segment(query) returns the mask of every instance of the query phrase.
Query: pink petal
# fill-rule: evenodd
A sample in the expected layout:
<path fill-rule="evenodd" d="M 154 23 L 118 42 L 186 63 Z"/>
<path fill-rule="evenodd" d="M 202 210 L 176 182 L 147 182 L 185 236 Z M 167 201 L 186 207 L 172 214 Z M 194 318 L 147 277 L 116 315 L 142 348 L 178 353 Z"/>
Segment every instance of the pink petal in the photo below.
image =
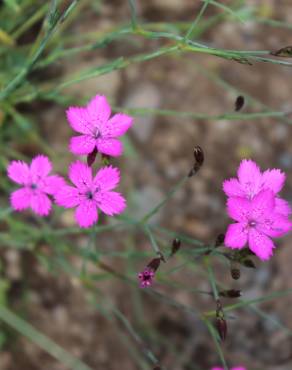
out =
<path fill-rule="evenodd" d="M 86 135 L 80 135 L 82 136 L 72 137 L 70 140 L 69 148 L 72 153 L 76 155 L 86 155 L 91 153 L 95 147 L 96 143 L 96 139 L 92 136 Z"/>
<path fill-rule="evenodd" d="M 249 200 L 244 198 L 238 197 L 232 197 L 227 199 L 227 212 L 230 218 L 231 218 L 237 221 L 246 221 L 249 217 L 250 210 L 251 208 L 251 204 Z"/>
<path fill-rule="evenodd" d="M 98 139 L 97 142 L 97 147 L 98 151 L 104 154 L 114 157 L 121 155 L 123 150 L 122 143 L 119 141 L 115 139 Z"/>
<path fill-rule="evenodd" d="M 95 127 L 97 127 L 102 128 L 107 122 L 110 117 L 111 113 L 111 109 L 110 106 L 107 101 L 106 97 L 101 95 L 96 95 L 95 97 L 91 99 L 87 106 L 87 108 L 91 121 Z"/>
<path fill-rule="evenodd" d="M 105 129 L 103 131 L 103 135 L 106 137 L 117 137 L 125 134 L 128 129 L 132 126 L 133 122 L 133 118 L 125 114 L 119 113 L 115 115 L 108 121 L 108 122 Z"/>
<path fill-rule="evenodd" d="M 69 170 L 69 177 L 72 182 L 76 187 L 85 190 L 83 189 L 88 189 L 92 184 L 92 171 L 90 167 L 89 167 L 84 163 L 80 161 L 76 161 L 70 165 Z"/>
<path fill-rule="evenodd" d="M 44 181 L 44 183 L 41 189 L 46 193 L 52 195 L 56 193 L 61 188 L 65 185 L 65 181 L 61 176 L 55 175 L 51 175 L 53 176 L 47 176 Z"/>
<path fill-rule="evenodd" d="M 238 180 L 234 178 L 230 178 L 232 179 L 226 180 L 223 183 L 223 190 L 227 196 L 240 197 L 245 197 L 245 194 Z"/>
<path fill-rule="evenodd" d="M 98 207 L 106 214 L 110 216 L 122 213 L 126 207 L 126 200 L 119 193 L 115 192 L 103 192 L 105 193 L 98 194 Z"/>
<path fill-rule="evenodd" d="M 108 191 L 114 189 L 118 184 L 120 180 L 120 170 L 111 166 L 107 166 L 100 169 L 97 173 L 93 181 L 102 191 Z"/>
<path fill-rule="evenodd" d="M 97 208 L 95 203 L 92 201 L 88 200 L 84 200 L 77 208 L 75 214 L 75 216 L 76 220 L 80 227 L 85 228 L 87 228 L 91 226 L 97 222 L 98 218 Z"/>
<path fill-rule="evenodd" d="M 31 192 L 30 189 L 26 188 L 21 188 L 11 193 L 10 200 L 12 208 L 17 211 L 21 211 L 30 207 Z"/>
<path fill-rule="evenodd" d="M 276 248 L 275 247 L 271 239 L 262 233 L 260 232 L 255 228 L 250 228 L 249 233 L 249 248 L 262 260 L 268 260 L 273 254 L 273 248 Z"/>
<path fill-rule="evenodd" d="M 51 209 L 51 202 L 47 195 L 43 194 L 45 193 L 40 193 L 34 194 L 31 197 L 31 199 L 30 204 L 33 211 L 37 214 L 41 216 L 46 216 L 50 213 Z"/>
<path fill-rule="evenodd" d="M 247 241 L 248 234 L 248 230 L 245 223 L 237 223 L 233 224 L 229 224 L 225 237 L 224 244 L 228 247 L 232 248 L 233 249 L 240 249 L 244 247 Z"/>
<path fill-rule="evenodd" d="M 84 134 L 90 134 L 94 125 L 91 122 L 90 117 L 86 108 L 78 107 L 69 107 L 67 111 L 66 112 L 67 118 L 73 130 L 79 133 Z"/>
<path fill-rule="evenodd" d="M 292 224 L 290 220 L 286 217 L 278 214 L 272 213 L 269 215 L 258 224 L 257 223 L 256 229 L 261 232 L 268 236 L 273 237 L 278 237 L 282 236 L 286 234 L 290 231 L 292 230 Z"/>
<path fill-rule="evenodd" d="M 280 192 L 284 185 L 286 176 L 285 175 L 285 174 L 278 169 L 274 169 L 270 170 L 265 170 L 262 176 L 263 189 L 268 189 L 272 190 L 275 194 L 279 192 Z"/>
<path fill-rule="evenodd" d="M 52 165 L 48 157 L 43 155 L 36 155 L 38 156 L 34 157 L 31 163 L 30 168 L 31 173 L 32 177 L 32 180 L 37 183 L 40 178 L 43 178 L 48 175 L 51 170 L 52 170 Z"/>
<path fill-rule="evenodd" d="M 25 162 L 21 161 L 12 161 L 9 165 L 7 170 L 8 176 L 11 180 L 19 184 L 24 185 L 28 183 L 29 181 L 30 175 L 30 171 L 28 166 Z"/>
<path fill-rule="evenodd" d="M 262 176 L 259 168 L 256 163 L 251 160 L 242 160 L 239 167 L 238 171 L 238 175 L 239 181 L 246 195 L 246 196 L 251 198 L 260 191 L 261 187 Z"/>
<path fill-rule="evenodd" d="M 251 204 L 251 218 L 254 220 L 261 221 L 261 219 L 273 212 L 274 212 L 275 198 L 273 191 L 269 190 L 262 190 L 252 199 Z"/>
<path fill-rule="evenodd" d="M 80 202 L 79 190 L 76 188 L 71 186 L 65 185 L 64 184 L 54 195 L 56 204 L 63 207 L 68 208 L 76 207 Z"/>
<path fill-rule="evenodd" d="M 289 216 L 292 212 L 291 208 L 288 202 L 285 200 L 281 198 L 276 197 L 275 200 L 275 206 L 274 210 L 275 212 L 284 216 Z"/>

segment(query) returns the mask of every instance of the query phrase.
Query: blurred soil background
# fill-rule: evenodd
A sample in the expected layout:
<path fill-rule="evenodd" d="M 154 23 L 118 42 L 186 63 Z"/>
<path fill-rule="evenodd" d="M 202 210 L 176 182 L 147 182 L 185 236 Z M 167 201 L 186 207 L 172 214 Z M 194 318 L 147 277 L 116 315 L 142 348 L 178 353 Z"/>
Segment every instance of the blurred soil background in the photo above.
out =
<path fill-rule="evenodd" d="M 206 161 L 198 175 L 190 179 L 152 220 L 174 232 L 180 232 L 208 243 L 213 241 L 219 233 L 224 231 L 229 221 L 225 211 L 225 198 L 221 188 L 223 180 L 234 175 L 241 158 L 253 158 L 263 169 L 277 167 L 288 173 L 283 196 L 291 202 L 292 196 L 292 125 L 278 118 L 264 118 L 238 121 L 221 118 L 209 120 L 186 117 L 160 116 L 154 114 L 135 118 L 135 123 L 128 135 L 125 155 L 114 162 L 122 169 L 122 191 L 127 194 L 130 215 L 139 217 L 156 205 L 163 197 L 191 168 L 193 161 L 193 147 L 198 144 L 204 149 Z M 265 63 L 243 64 L 203 54 L 185 54 L 164 56 L 70 86 L 64 92 L 84 101 L 97 93 L 106 95 L 114 106 L 126 108 L 155 108 L 219 115 L 234 111 L 234 103 L 239 91 L 247 100 L 242 112 L 262 111 L 249 96 L 276 111 L 288 111 L 292 109 L 291 90 L 292 68 Z M 140 367 L 136 352 L 142 357 L 141 349 L 129 335 L 120 321 L 114 316 L 107 318 L 88 301 L 88 294 L 79 280 L 64 272 L 47 267 L 29 250 L 14 249 L 3 245 L 0 251 L 2 269 L 1 273 L 8 285 L 8 300 L 10 307 L 46 335 L 94 369 L 119 370 L 151 369 L 151 365 Z M 156 299 L 122 280 L 107 275 L 95 283 L 100 291 L 98 299 L 110 301 L 123 313 L 164 367 L 169 370 L 209 369 L 220 362 L 211 337 L 206 328 L 194 315 Z M 233 311 L 228 317 L 228 338 L 222 346 L 229 364 L 244 364 L 250 370 L 292 370 L 292 334 L 249 308 Z M 250 0 L 247 4 L 257 7 L 263 16 L 290 23 L 290 28 L 275 27 L 250 21 L 242 23 L 223 17 L 201 35 L 200 40 L 209 45 L 228 49 L 245 50 L 276 50 L 291 43 L 292 31 L 292 1 Z M 215 273 L 226 286 L 242 290 L 244 300 L 256 298 L 274 291 L 291 288 L 292 238 L 288 236 L 277 242 L 278 247 L 273 258 L 264 264 L 256 261 L 257 269 L 242 268 L 241 279 L 235 282 L 231 279 L 228 266 L 214 260 Z M 63 106 L 47 101 L 38 100 L 18 107 L 33 122 L 55 155 L 55 169 L 63 174 L 73 157 L 67 150 L 68 140 L 73 133 L 66 120 Z M 179 256 L 160 268 L 161 276 L 154 288 L 175 300 L 200 311 L 216 309 L 212 296 L 195 294 L 190 289 L 210 290 L 209 282 L 195 266 L 165 276 L 162 274 L 181 262 Z M 33 79 L 53 78 L 103 63 L 110 59 L 150 50 L 162 41 L 135 39 L 131 41 L 116 41 L 104 48 L 62 59 L 50 67 L 32 75 Z M 2 324 L 5 339 L 0 355 L 0 370 L 62 370 L 66 368 L 28 340 Z M 99 233 L 95 242 L 97 247 L 110 252 L 103 260 L 117 270 L 133 277 L 148 263 L 151 254 L 127 260 L 109 255 L 111 251 L 152 251 L 149 242 L 141 232 L 130 237 L 126 231 Z M 130 14 L 127 0 L 109 0 L 91 7 L 88 2 L 69 27 L 70 36 L 110 29 L 130 21 Z M 169 22 L 192 21 L 201 7 L 202 2 L 191 0 L 138 0 L 138 19 L 147 22 Z M 292 296 L 288 295 L 259 306 L 270 316 L 292 330 Z M 9 145 L 31 157 L 38 151 L 38 142 L 24 142 L 17 137 Z M 88 236 L 80 234 L 68 239 L 73 248 L 86 248 Z M 62 226 L 75 226 L 72 213 L 64 212 L 61 217 Z M 210 5 L 202 21 L 223 10 Z M 30 30 L 21 41 L 25 44 L 37 35 L 37 24 L 34 33 Z M 71 256 L 73 266 L 82 267 L 81 257 Z M 226 89 L 216 81 L 218 76 L 235 89 Z M 104 272 L 92 264 L 88 268 L 100 275 Z M 171 237 L 164 235 L 164 246 L 171 245 Z M 41 245 L 47 254 L 51 254 L 50 245 Z M 1 204 L 7 204 L 7 197 L 1 196 Z M 27 216 L 26 222 L 35 222 Z M 75 46 L 83 44 L 77 39 Z M 17 214 L 17 220 L 25 217 Z M 177 285 L 168 285 L 168 280 Z"/>

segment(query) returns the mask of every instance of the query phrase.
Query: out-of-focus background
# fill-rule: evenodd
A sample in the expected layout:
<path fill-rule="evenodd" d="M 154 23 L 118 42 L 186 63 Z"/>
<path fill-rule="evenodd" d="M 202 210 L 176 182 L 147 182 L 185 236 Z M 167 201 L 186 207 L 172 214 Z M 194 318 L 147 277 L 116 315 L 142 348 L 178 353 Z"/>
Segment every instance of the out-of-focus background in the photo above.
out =
<path fill-rule="evenodd" d="M 149 240 L 139 229 L 106 231 L 101 233 L 81 232 L 75 227 L 73 212 L 58 211 L 47 220 L 40 221 L 29 212 L 14 214 L 9 209 L 9 193 L 13 187 L 6 177 L 5 170 L 8 161 L 16 158 L 29 160 L 40 151 L 51 156 L 56 171 L 65 175 L 67 166 L 75 158 L 68 152 L 68 141 L 73 133 L 66 121 L 65 108 L 72 103 L 82 105 L 95 94 L 105 94 L 116 110 L 126 110 L 135 116 L 135 122 L 124 141 L 126 154 L 113 162 L 122 170 L 121 190 L 128 199 L 128 216 L 137 219 L 154 207 L 177 182 L 189 171 L 193 163 L 193 147 L 199 144 L 204 150 L 206 159 L 201 171 L 187 182 L 151 220 L 175 234 L 158 234 L 163 251 L 170 246 L 173 235 L 181 233 L 209 244 L 228 226 L 222 180 L 234 176 L 241 158 L 252 158 L 264 169 L 276 167 L 287 173 L 286 185 L 282 195 L 291 202 L 292 196 L 292 116 L 265 117 L 254 115 L 246 120 L 245 114 L 268 111 L 287 112 L 292 109 L 291 91 L 292 67 L 262 62 L 242 63 L 203 53 L 175 53 L 163 55 L 97 76 L 78 81 L 81 71 L 90 71 L 119 57 L 129 58 L 170 45 L 170 40 L 136 36 L 122 37 L 97 44 L 105 35 L 131 23 L 130 5 L 126 0 L 93 1 L 80 0 L 75 8 L 48 43 L 37 66 L 0 106 L 0 157 L 1 166 L 0 229 L 0 304 L 12 311 L 92 369 L 118 370 L 153 369 L 146 352 L 150 351 L 159 361 L 161 367 L 170 370 L 207 370 L 220 362 L 216 347 L 206 327 L 195 313 L 216 309 L 213 298 L 195 290 L 210 291 L 209 283 L 198 262 L 190 262 L 183 268 L 187 256 L 179 255 L 160 268 L 154 288 L 156 294 L 147 294 L 135 284 L 136 275 L 153 256 Z M 292 43 L 292 2 L 288 0 L 211 1 L 197 26 L 193 38 L 209 46 L 223 49 L 246 50 L 277 50 Z M 251 304 L 228 314 L 228 337 L 221 347 L 229 365 L 243 364 L 250 370 L 292 370 L 292 296 L 287 294 L 255 306 Z M 48 1 L 0 1 L 0 88 L 4 87 L 19 71 L 37 48 L 44 32 L 41 27 L 50 5 Z M 257 269 L 242 268 L 240 281 L 231 280 L 228 264 L 214 258 L 213 265 L 217 278 L 228 287 L 242 290 L 242 299 L 250 300 L 291 288 L 292 238 L 288 236 L 278 241 L 274 257 L 268 262 L 255 261 Z M 0 326 L 0 370 L 63 370 L 74 367 L 54 358 L 36 345 L 44 338 L 28 339 L 27 328 L 15 330 L 2 319 Z M 147 29 L 184 35 L 204 4 L 197 0 L 136 0 L 138 23 L 147 24 Z M 241 118 L 232 116 L 237 95 L 246 97 Z M 101 268 L 86 252 L 91 248 L 99 252 L 98 257 L 115 272 Z M 76 230 L 69 233 L 49 234 L 53 229 Z M 50 95 L 51 86 L 62 86 L 55 95 Z M 71 4 L 62 0 L 59 5 L 60 11 Z M 168 110 L 195 114 L 170 113 L 155 110 Z M 87 291 L 93 284 L 95 294 Z M 75 77 L 76 83 L 65 83 Z M 224 304 L 231 304 L 233 300 L 225 300 Z M 87 279 L 87 272 L 95 279 Z M 63 53 L 71 47 L 72 53 Z"/>

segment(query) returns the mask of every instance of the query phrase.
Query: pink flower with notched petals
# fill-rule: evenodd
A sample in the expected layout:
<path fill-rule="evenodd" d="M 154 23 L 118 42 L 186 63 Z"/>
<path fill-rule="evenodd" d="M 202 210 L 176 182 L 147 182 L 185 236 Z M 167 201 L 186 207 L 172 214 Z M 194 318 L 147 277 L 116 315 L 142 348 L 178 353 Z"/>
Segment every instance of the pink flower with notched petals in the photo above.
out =
<path fill-rule="evenodd" d="M 100 153 L 114 157 L 121 155 L 123 150 L 122 143 L 116 138 L 123 135 L 131 126 L 133 122 L 132 117 L 122 113 L 116 114 L 110 118 L 111 114 L 111 109 L 105 96 L 98 95 L 91 99 L 86 107 L 69 107 L 66 113 L 67 114 L 67 118 L 73 130 L 74 130 L 82 135 L 71 138 L 70 145 L 70 151 L 77 155 L 87 155 L 93 152 L 95 148 Z"/>
<path fill-rule="evenodd" d="M 237 174 L 239 179 L 233 178 L 224 181 L 223 185 L 223 189 L 226 195 L 230 197 L 238 196 L 248 198 L 246 199 L 251 199 L 262 190 L 270 189 L 276 196 L 284 186 L 286 175 L 278 169 L 269 169 L 261 173 L 260 169 L 254 161 L 245 159 L 241 161 Z M 275 198 L 275 212 L 287 216 L 292 213 L 288 202 L 277 196 Z"/>
<path fill-rule="evenodd" d="M 225 236 L 225 245 L 233 249 L 242 249 L 248 243 L 250 249 L 262 260 L 267 260 L 273 255 L 274 244 L 270 237 L 279 237 L 291 231 L 292 224 L 286 215 L 284 216 L 279 213 L 275 212 L 275 196 L 273 190 L 262 190 L 254 196 L 251 200 L 238 196 L 228 198 L 227 205 L 227 209 L 228 215 L 238 223 L 229 225 Z"/>
<path fill-rule="evenodd" d="M 122 213 L 126 206 L 126 202 L 122 195 L 116 192 L 112 191 L 118 184 L 120 179 L 120 173 L 118 169 L 111 166 L 101 168 L 93 178 L 91 167 L 80 161 L 77 161 L 72 163 L 69 169 L 69 177 L 74 186 L 64 185 L 60 189 L 55 195 L 55 200 L 57 204 L 66 208 L 71 208 L 76 207 L 75 216 L 76 220 L 80 227 L 87 228 L 96 223 L 98 219 L 98 209 L 110 216 Z"/>
<path fill-rule="evenodd" d="M 48 196 L 54 194 L 58 188 L 64 184 L 64 180 L 58 175 L 49 175 L 52 169 L 52 165 L 47 156 L 39 155 L 32 159 L 31 166 L 22 161 L 12 161 L 9 165 L 7 170 L 9 178 L 13 181 L 22 186 L 21 188 L 13 192 L 12 193 L 10 199 L 12 208 L 17 211 L 21 211 L 25 209 L 30 208 L 37 214 L 41 216 L 46 216 L 50 213 L 51 207 L 51 201 Z"/>

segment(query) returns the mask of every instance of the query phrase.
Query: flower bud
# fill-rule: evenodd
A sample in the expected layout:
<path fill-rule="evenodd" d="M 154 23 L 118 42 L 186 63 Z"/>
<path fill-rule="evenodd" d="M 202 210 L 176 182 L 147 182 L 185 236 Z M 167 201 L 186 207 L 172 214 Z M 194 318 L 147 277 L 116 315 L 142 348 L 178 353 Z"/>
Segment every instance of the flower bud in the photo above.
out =
<path fill-rule="evenodd" d="M 245 267 L 250 268 L 256 268 L 256 266 L 254 262 L 250 259 L 245 259 L 242 263 Z"/>
<path fill-rule="evenodd" d="M 233 289 L 231 289 L 229 290 L 220 291 L 219 293 L 219 297 L 220 296 L 228 298 L 237 298 L 241 296 L 241 291 L 239 290 Z"/>
<path fill-rule="evenodd" d="M 203 165 L 204 159 L 204 153 L 201 147 L 199 146 L 195 146 L 194 151 L 194 157 L 195 159 L 197 164 L 201 167 Z"/>
<path fill-rule="evenodd" d="M 188 175 L 188 177 L 192 177 L 193 175 L 197 173 L 203 164 L 204 160 L 204 153 L 201 147 L 199 146 L 195 146 L 194 150 L 194 154 L 195 162 L 192 169 L 190 171 Z"/>
<path fill-rule="evenodd" d="M 223 318 L 216 318 L 216 324 L 217 330 L 222 341 L 224 341 L 226 339 L 227 333 L 227 323 L 225 319 Z"/>
<path fill-rule="evenodd" d="M 238 96 L 235 102 L 235 110 L 236 112 L 241 110 L 243 108 L 245 101 L 244 97 L 240 95 L 241 96 Z"/>

